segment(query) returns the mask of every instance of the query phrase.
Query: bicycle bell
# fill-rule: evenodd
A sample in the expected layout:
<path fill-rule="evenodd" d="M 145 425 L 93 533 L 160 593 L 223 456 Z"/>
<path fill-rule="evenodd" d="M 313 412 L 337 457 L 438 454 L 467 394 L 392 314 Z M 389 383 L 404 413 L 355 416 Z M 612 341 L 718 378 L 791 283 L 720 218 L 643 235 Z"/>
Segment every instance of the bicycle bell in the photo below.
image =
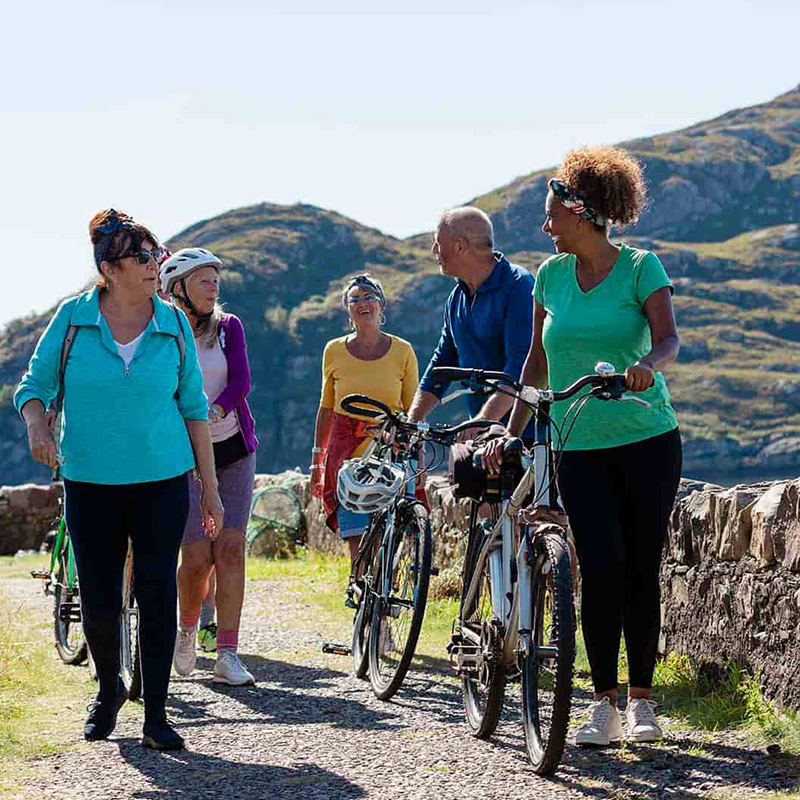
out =
<path fill-rule="evenodd" d="M 616 373 L 616 369 L 612 363 L 601 361 L 596 364 L 594 369 L 595 373 L 599 375 L 604 377 L 608 377 Z"/>

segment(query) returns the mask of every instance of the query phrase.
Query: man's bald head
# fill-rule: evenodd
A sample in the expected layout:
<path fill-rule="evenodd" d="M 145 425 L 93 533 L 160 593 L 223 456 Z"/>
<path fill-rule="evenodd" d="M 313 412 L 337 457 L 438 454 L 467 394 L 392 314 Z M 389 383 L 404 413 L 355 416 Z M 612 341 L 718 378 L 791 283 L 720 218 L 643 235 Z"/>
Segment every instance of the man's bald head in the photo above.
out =
<path fill-rule="evenodd" d="M 439 220 L 438 228 L 445 227 L 452 239 L 461 238 L 477 251 L 487 250 L 491 252 L 494 248 L 493 225 L 488 215 L 478 208 L 470 206 L 466 206 L 448 210 L 442 213 Z"/>

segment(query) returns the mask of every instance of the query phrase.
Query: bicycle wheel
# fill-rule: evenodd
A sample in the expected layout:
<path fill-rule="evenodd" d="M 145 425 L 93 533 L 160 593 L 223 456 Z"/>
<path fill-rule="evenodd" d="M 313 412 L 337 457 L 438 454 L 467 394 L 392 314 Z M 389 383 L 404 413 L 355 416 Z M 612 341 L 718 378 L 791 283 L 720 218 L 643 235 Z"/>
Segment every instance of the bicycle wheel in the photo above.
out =
<path fill-rule="evenodd" d="M 432 542 L 428 513 L 420 503 L 400 503 L 395 519 L 394 550 L 391 564 L 383 559 L 377 571 L 377 595 L 374 602 L 369 639 L 369 675 L 374 693 L 380 700 L 387 700 L 395 694 L 403 682 L 413 657 L 424 617 L 430 577 Z M 389 597 L 383 596 L 387 571 L 389 576 Z"/>
<path fill-rule="evenodd" d="M 557 768 L 564 750 L 569 721 L 575 651 L 575 620 L 570 563 L 566 542 L 559 534 L 548 534 L 534 538 L 532 599 L 533 625 L 530 649 L 521 659 L 523 724 L 528 753 L 535 770 L 538 774 L 551 774 Z"/>
<path fill-rule="evenodd" d="M 373 516 L 361 546 L 363 553 L 359 551 L 359 558 L 363 566 L 363 574 L 359 580 L 361 585 L 361 595 L 358 602 L 358 607 L 354 618 L 353 633 L 351 645 L 355 675 L 360 679 L 365 678 L 368 672 L 368 664 L 369 650 L 368 645 L 374 597 L 374 575 L 375 551 L 385 529 L 386 511 Z"/>
<path fill-rule="evenodd" d="M 141 681 L 140 676 L 136 687 L 135 680 L 138 651 L 138 608 L 136 604 L 133 577 L 133 561 L 132 552 L 129 552 L 125 565 L 123 580 L 120 650 L 120 673 L 128 693 L 129 699 L 136 699 L 141 691 Z"/>
<path fill-rule="evenodd" d="M 478 738 L 488 738 L 497 728 L 504 702 L 507 674 L 499 659 L 502 646 L 502 636 L 500 624 L 492 606 L 489 560 L 484 561 L 477 591 L 468 608 L 464 608 L 464 594 L 472 582 L 475 566 L 484 541 L 484 531 L 474 518 L 462 582 L 461 615 L 461 626 L 480 638 L 479 660 L 476 667 L 461 672 L 463 700 L 467 719 L 472 735 Z"/>
<path fill-rule="evenodd" d="M 66 546 L 58 556 L 54 585 L 54 624 L 55 646 L 61 660 L 66 664 L 79 665 L 87 659 L 88 649 L 80 620 L 80 610 L 77 585 L 77 576 L 75 588 L 68 586 L 67 551 Z"/>

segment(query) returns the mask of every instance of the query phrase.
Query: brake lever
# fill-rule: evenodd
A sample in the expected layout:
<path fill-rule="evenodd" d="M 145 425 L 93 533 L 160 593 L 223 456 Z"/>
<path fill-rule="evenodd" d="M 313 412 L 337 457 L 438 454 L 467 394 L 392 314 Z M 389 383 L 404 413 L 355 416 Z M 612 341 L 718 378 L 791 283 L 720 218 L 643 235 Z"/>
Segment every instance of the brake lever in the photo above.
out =
<path fill-rule="evenodd" d="M 637 403 L 647 408 L 651 407 L 651 403 L 633 395 L 627 393 L 622 395 L 619 399 L 620 402 L 626 401 L 633 402 Z"/>
<path fill-rule="evenodd" d="M 473 390 L 468 388 L 457 390 L 442 398 L 440 402 L 443 404 L 446 404 L 458 398 L 466 395 L 473 394 Z"/>

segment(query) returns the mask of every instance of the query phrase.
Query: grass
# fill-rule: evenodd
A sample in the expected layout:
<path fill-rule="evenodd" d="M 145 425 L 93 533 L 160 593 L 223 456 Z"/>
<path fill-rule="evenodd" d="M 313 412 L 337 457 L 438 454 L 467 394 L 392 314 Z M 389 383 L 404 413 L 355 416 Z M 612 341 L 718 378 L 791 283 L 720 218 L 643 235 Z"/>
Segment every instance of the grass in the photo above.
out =
<path fill-rule="evenodd" d="M 764 698 L 757 678 L 734 666 L 730 667 L 723 681 L 714 682 L 686 656 L 671 654 L 657 664 L 654 679 L 654 696 L 664 713 L 682 726 L 712 732 L 725 729 L 741 730 L 758 744 L 779 744 L 784 751 L 800 755 L 800 715 L 790 712 L 780 712 Z M 302 601 L 296 604 L 297 613 L 307 617 L 310 613 L 325 631 L 335 631 L 348 645 L 353 613 L 343 605 L 344 591 L 349 573 L 349 558 L 325 556 L 307 551 L 290 560 L 248 560 L 248 577 L 253 580 L 285 581 L 291 591 L 298 592 Z M 430 597 L 417 650 L 417 664 L 421 661 L 427 666 L 447 667 L 446 645 L 449 640 L 452 622 L 457 613 L 457 600 L 451 597 L 437 598 Z M 575 683 L 578 688 L 591 692 L 590 671 L 582 636 L 579 630 L 576 639 Z M 623 648 L 619 658 L 620 683 L 624 686 L 627 681 L 627 664 Z"/>
<path fill-rule="evenodd" d="M 60 662 L 53 646 L 53 635 L 49 617 L 43 618 L 26 609 L 24 603 L 11 597 L 5 587 L 0 586 L 0 795 L 11 794 L 22 787 L 24 781 L 36 772 L 35 759 L 61 751 L 74 742 L 76 729 L 80 729 L 85 713 L 86 699 L 91 693 L 92 683 L 85 668 L 67 668 Z M 0 577 L 3 581 L 27 575 L 29 569 L 46 565 L 46 560 L 39 556 L 28 556 L 18 559 L 6 558 L 0 559 Z"/>
<path fill-rule="evenodd" d="M 800 715 L 791 711 L 779 711 L 764 696 L 757 676 L 749 674 L 734 664 L 729 666 L 722 679 L 716 680 L 710 677 L 686 656 L 673 653 L 657 664 L 654 680 L 654 694 L 665 713 L 692 728 L 713 731 L 721 729 L 739 729 L 760 744 L 778 744 L 784 752 L 800 755 Z"/>

